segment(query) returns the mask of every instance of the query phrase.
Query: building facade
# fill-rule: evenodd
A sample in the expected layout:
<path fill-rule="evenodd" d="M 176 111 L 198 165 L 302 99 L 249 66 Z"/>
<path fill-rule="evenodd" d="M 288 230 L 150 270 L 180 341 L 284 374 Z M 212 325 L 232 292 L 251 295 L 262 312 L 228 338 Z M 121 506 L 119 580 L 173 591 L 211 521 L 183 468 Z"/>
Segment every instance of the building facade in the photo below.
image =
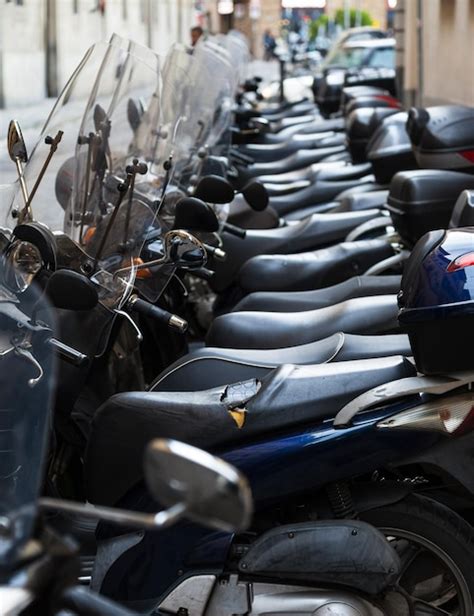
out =
<path fill-rule="evenodd" d="M 230 29 L 234 28 L 244 33 L 248 37 L 252 53 L 257 58 L 263 58 L 263 37 L 265 30 L 270 30 L 274 36 L 278 36 L 281 24 L 281 0 L 208 0 L 206 7 L 206 19 L 204 25 L 209 32 L 226 32 Z"/>
<path fill-rule="evenodd" d="M 474 0 L 399 0 L 396 15 L 397 65 L 401 85 L 407 104 L 429 105 L 447 103 L 474 105 Z"/>
<path fill-rule="evenodd" d="M 161 53 L 166 51 L 170 44 L 177 41 L 189 42 L 189 30 L 195 21 L 195 0 L 0 0 L 0 107 L 30 104 L 49 96 L 57 95 L 89 46 L 101 40 L 106 40 L 114 32 L 155 49 Z"/>

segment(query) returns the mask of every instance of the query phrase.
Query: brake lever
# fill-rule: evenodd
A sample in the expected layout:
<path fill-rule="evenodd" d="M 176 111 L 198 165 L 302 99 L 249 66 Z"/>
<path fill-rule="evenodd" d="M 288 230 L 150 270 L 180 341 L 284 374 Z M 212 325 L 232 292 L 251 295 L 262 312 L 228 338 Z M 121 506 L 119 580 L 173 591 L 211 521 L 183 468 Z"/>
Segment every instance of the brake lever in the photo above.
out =
<path fill-rule="evenodd" d="M 30 364 L 34 366 L 38 372 L 37 376 L 28 380 L 28 386 L 33 389 L 42 379 L 44 375 L 43 368 L 33 355 L 29 349 L 32 346 L 28 344 L 30 343 L 25 343 L 29 346 L 23 346 L 19 344 L 15 345 L 15 352 L 18 356 L 22 357 L 27 360 Z"/>
<path fill-rule="evenodd" d="M 136 323 L 132 318 L 126 311 L 118 309 L 114 309 L 114 313 L 125 318 L 136 332 L 137 340 L 140 344 L 143 340 L 143 335 L 141 331 Z"/>

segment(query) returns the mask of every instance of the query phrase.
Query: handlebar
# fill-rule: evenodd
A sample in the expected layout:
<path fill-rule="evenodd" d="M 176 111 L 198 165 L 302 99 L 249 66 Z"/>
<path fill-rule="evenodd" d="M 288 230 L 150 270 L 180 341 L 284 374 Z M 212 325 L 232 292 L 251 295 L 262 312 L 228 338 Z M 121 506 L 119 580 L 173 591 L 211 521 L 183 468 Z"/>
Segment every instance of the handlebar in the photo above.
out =
<path fill-rule="evenodd" d="M 138 296 L 132 296 L 127 304 L 129 308 L 145 316 L 155 319 L 176 330 L 180 333 L 185 333 L 188 327 L 188 324 L 186 320 L 157 306 L 139 298 Z"/>
<path fill-rule="evenodd" d="M 223 230 L 241 239 L 245 239 L 246 237 L 246 230 L 236 226 L 229 223 L 224 223 L 223 226 Z"/>
<path fill-rule="evenodd" d="M 209 256 L 217 260 L 218 261 L 225 261 L 227 256 L 225 252 L 221 248 L 217 247 L 204 243 L 203 244 L 203 245 L 205 249 Z"/>
<path fill-rule="evenodd" d="M 58 354 L 60 358 L 76 367 L 82 367 L 88 363 L 88 357 L 84 354 L 78 351 L 64 343 L 51 337 L 48 341 L 49 346 Z"/>
<path fill-rule="evenodd" d="M 204 267 L 201 267 L 201 268 L 188 271 L 187 273 L 190 274 L 195 277 L 206 281 L 211 281 L 214 276 L 214 271 Z"/>

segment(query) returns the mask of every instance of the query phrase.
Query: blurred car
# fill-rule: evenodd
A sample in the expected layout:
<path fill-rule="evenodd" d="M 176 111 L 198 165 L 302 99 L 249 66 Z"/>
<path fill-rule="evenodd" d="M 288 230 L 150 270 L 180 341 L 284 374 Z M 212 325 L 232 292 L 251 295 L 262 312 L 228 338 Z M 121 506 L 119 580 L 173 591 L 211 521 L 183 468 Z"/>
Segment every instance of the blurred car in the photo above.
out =
<path fill-rule="evenodd" d="M 349 42 L 356 42 L 364 40 L 381 39 L 386 38 L 387 34 L 385 31 L 375 27 L 369 26 L 364 27 L 357 27 L 348 29 L 343 31 L 334 39 L 328 37 L 320 36 L 317 37 L 314 44 L 316 49 L 320 51 L 327 61 L 330 60 L 329 56 L 337 51 L 337 49 Z"/>
<path fill-rule="evenodd" d="M 335 46 L 323 61 L 313 79 L 313 92 L 316 103 L 320 106 L 321 111 L 326 115 L 338 110 L 341 92 L 348 71 L 359 70 L 366 68 L 379 69 L 395 69 L 395 40 L 391 38 L 375 38 L 355 41 L 349 40 L 343 44 Z"/>

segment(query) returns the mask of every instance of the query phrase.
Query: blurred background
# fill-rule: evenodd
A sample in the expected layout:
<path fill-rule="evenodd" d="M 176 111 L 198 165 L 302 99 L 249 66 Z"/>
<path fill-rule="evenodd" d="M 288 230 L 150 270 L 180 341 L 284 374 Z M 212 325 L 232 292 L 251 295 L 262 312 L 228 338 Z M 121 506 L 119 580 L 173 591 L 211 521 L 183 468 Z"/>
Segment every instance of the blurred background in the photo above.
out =
<path fill-rule="evenodd" d="M 399 93 L 407 104 L 433 104 L 447 102 L 474 104 L 474 0 L 0 0 L 0 108 L 27 106 L 57 96 L 88 47 L 93 43 L 116 32 L 163 53 L 175 41 L 190 43 L 190 28 L 198 24 L 206 32 L 225 32 L 232 28 L 240 30 L 248 36 L 254 58 L 261 61 L 265 58 L 267 66 L 258 66 L 270 75 L 277 72 L 278 58 L 284 57 L 292 63 L 292 71 L 300 60 L 306 71 L 317 71 L 342 31 L 351 27 L 372 27 L 395 39 L 393 56 L 378 54 L 377 65 L 395 63 Z M 354 51 L 352 57 L 347 62 L 357 62 Z"/>

